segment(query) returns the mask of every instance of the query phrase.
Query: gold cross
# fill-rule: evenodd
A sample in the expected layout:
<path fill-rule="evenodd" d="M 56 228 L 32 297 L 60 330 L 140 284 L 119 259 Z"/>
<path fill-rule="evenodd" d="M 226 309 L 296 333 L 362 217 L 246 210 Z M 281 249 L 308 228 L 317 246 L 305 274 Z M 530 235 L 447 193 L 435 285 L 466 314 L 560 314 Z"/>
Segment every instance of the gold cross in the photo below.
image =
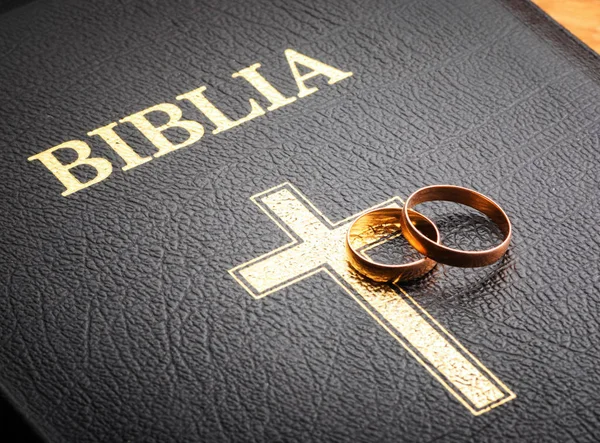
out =
<path fill-rule="evenodd" d="M 251 197 L 252 201 L 256 204 L 291 238 L 291 242 L 228 271 L 254 298 L 259 299 L 312 275 L 320 272 L 326 274 L 338 284 L 458 400 L 474 415 L 478 415 L 515 398 L 513 393 L 400 287 L 372 282 L 363 278 L 350 267 L 345 256 L 345 237 L 349 224 L 358 214 L 334 224 L 320 212 L 291 184 L 285 183 Z M 375 207 L 401 206 L 402 202 L 397 196 Z M 376 239 L 366 239 L 364 247 Z"/>

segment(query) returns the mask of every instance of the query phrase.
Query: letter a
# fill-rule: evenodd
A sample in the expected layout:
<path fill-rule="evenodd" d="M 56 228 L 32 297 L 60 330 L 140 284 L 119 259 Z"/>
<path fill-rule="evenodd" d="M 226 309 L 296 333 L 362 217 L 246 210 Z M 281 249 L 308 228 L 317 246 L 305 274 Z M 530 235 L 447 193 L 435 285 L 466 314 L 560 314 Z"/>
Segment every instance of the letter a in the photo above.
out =
<path fill-rule="evenodd" d="M 298 97 L 304 97 L 317 91 L 318 87 L 313 87 L 309 88 L 305 85 L 305 81 L 319 75 L 323 75 L 329 78 L 328 83 L 332 84 L 349 77 L 354 74 L 351 72 L 345 72 L 295 51 L 291 49 L 286 49 L 285 54 L 291 70 L 299 89 Z M 299 64 L 312 70 L 304 75 L 300 75 L 297 65 Z"/>

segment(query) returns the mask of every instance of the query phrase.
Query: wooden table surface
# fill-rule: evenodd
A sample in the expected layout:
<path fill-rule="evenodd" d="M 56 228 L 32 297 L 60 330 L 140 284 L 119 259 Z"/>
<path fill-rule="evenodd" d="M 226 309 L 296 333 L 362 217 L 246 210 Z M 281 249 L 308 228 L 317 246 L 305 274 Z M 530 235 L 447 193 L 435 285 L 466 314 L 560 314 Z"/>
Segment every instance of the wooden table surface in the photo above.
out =
<path fill-rule="evenodd" d="M 598 53 L 600 53 L 600 0 L 531 0 L 577 37 Z"/>

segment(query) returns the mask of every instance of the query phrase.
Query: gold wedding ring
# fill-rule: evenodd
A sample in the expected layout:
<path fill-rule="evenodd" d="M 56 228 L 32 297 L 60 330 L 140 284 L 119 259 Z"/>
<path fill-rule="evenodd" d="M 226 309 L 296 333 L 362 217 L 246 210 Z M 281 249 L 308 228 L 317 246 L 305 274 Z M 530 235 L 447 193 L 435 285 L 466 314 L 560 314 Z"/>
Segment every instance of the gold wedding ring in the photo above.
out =
<path fill-rule="evenodd" d="M 461 267 L 482 267 L 496 262 L 505 254 L 511 241 L 512 231 L 511 223 L 507 215 L 499 205 L 484 195 L 472 190 L 458 186 L 446 185 L 436 185 L 422 188 L 413 193 L 406 201 L 402 211 L 401 221 L 403 234 L 409 243 L 422 254 L 431 259 L 444 264 Z M 429 201 L 447 201 L 459 203 L 473 208 L 488 216 L 500 229 L 504 237 L 502 243 L 491 249 L 480 251 L 464 251 L 443 246 L 439 241 L 434 241 L 425 233 L 416 227 L 414 223 L 412 208 L 421 203 Z"/>
<path fill-rule="evenodd" d="M 390 265 L 379 263 L 362 254 L 358 245 L 366 246 L 382 237 L 378 231 L 383 228 L 390 229 L 397 232 L 401 230 L 401 223 L 403 211 L 401 208 L 382 208 L 369 211 L 357 218 L 349 227 L 346 238 L 346 249 L 349 262 L 357 271 L 375 281 L 380 282 L 397 282 L 415 279 L 423 276 L 435 267 L 436 261 L 426 257 L 406 264 Z M 423 215 L 413 210 L 409 210 L 410 223 L 418 233 L 422 235 L 435 244 L 440 241 L 439 231 L 433 222 Z"/>
<path fill-rule="evenodd" d="M 482 267 L 496 262 L 507 252 L 512 236 L 512 228 L 510 220 L 502 208 L 487 196 L 467 188 L 450 185 L 435 185 L 419 189 L 407 199 L 403 208 L 382 208 L 367 212 L 356 219 L 349 227 L 346 238 L 346 249 L 348 260 L 357 271 L 375 281 L 382 282 L 397 282 L 415 279 L 423 276 L 436 266 L 436 262 L 459 267 Z M 465 205 L 475 209 L 486 215 L 498 226 L 504 237 L 500 244 L 490 249 L 479 251 L 465 251 L 451 248 L 441 244 L 439 231 L 433 222 L 413 209 L 416 205 L 431 201 L 449 201 Z M 366 256 L 361 250 L 367 246 L 376 244 L 386 237 L 380 233 L 383 227 L 395 231 L 399 228 L 406 239 L 425 258 L 402 265 L 390 265 L 377 262 Z"/>

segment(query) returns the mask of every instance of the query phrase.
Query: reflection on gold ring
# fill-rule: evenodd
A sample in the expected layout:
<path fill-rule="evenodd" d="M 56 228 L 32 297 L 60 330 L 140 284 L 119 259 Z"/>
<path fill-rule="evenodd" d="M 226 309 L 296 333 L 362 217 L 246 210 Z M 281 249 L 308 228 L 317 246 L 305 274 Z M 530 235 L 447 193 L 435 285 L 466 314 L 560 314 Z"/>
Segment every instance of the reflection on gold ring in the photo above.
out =
<path fill-rule="evenodd" d="M 390 232 L 390 227 L 393 232 L 400 232 L 402 209 L 393 208 L 380 208 L 369 211 L 357 218 L 349 227 L 346 237 L 346 251 L 348 260 L 353 268 L 365 276 L 377 282 L 398 282 L 412 280 L 423 276 L 435 267 L 436 262 L 426 257 L 409 263 L 392 265 L 380 263 L 361 253 L 356 246 L 358 242 L 368 237 L 370 242 L 380 240 L 385 234 Z M 410 210 L 411 220 L 421 232 L 425 233 L 433 242 L 439 242 L 440 238 L 439 231 L 433 222 L 418 212 Z"/>

